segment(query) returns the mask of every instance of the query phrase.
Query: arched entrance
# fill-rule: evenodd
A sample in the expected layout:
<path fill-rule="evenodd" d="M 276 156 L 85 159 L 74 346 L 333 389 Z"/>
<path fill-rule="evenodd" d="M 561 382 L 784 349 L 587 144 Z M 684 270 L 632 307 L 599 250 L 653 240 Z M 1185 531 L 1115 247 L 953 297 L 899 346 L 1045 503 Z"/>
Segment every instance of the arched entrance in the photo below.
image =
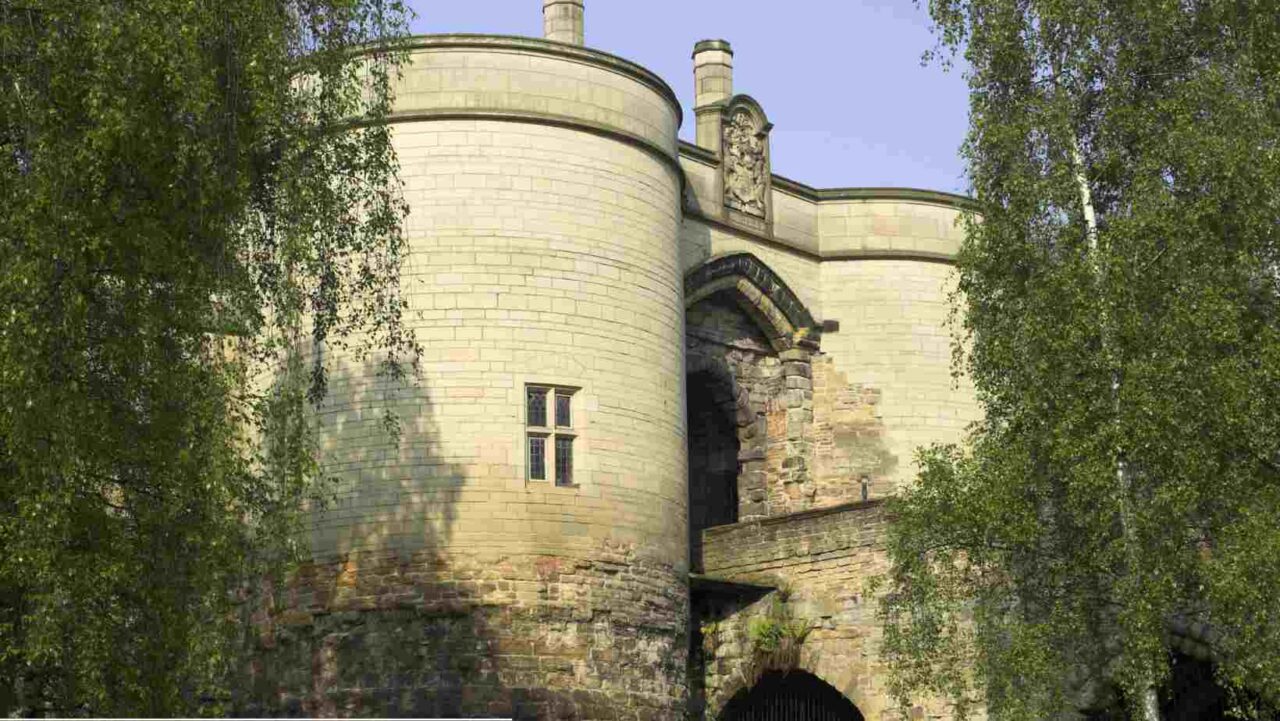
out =
<path fill-rule="evenodd" d="M 723 721 L 863 721 L 863 716 L 852 703 L 834 688 L 815 676 L 804 671 L 794 670 L 787 673 L 766 672 L 752 688 L 743 690 L 730 699 L 719 717 Z"/>
<path fill-rule="evenodd" d="M 1169 682 L 1161 695 L 1161 718 L 1167 721 L 1205 721 L 1230 718 L 1227 712 L 1231 704 L 1228 692 L 1217 683 L 1212 663 L 1206 660 L 1197 659 L 1181 654 L 1173 654 Z"/>
<path fill-rule="evenodd" d="M 687 385 L 687 401 L 689 464 L 689 536 L 691 568 L 701 570 L 702 529 L 736 522 L 738 518 L 739 441 L 737 428 L 733 422 L 735 405 L 731 382 L 708 371 L 690 373 Z"/>
<path fill-rule="evenodd" d="M 711 527 L 768 516 L 765 459 L 770 442 L 778 452 L 787 451 L 805 457 L 804 434 L 800 428 L 781 427 L 769 432 L 764 415 L 769 403 L 777 400 L 788 387 L 788 374 L 795 374 L 809 383 L 808 355 L 819 348 L 820 328 L 793 292 L 771 269 L 747 252 L 715 257 L 689 272 L 685 277 L 687 403 L 689 470 L 689 538 L 691 571 L 702 571 L 702 531 Z"/>

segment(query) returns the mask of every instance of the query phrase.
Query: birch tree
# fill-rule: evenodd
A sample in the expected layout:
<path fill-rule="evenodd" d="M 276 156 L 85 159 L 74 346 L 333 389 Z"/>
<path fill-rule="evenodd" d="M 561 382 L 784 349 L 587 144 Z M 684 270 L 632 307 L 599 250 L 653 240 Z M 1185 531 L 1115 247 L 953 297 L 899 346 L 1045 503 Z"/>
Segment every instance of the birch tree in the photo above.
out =
<path fill-rule="evenodd" d="M 978 211 L 966 220 L 967 237 L 958 259 L 956 371 L 972 378 L 984 415 L 963 444 L 923 449 L 919 481 L 899 496 L 890 544 L 893 566 L 882 610 L 895 691 L 903 701 L 941 695 L 963 715 L 982 705 L 996 719 L 1043 719 L 1109 704 L 1141 719 L 1157 719 L 1180 635 L 1210 647 L 1218 679 L 1242 716 L 1267 715 L 1280 696 L 1280 430 L 1280 16 L 1274 3 L 1244 0 L 931 0 L 943 60 L 962 52 L 969 69 L 971 128 L 963 150 Z"/>
<path fill-rule="evenodd" d="M 366 337 L 371 369 L 400 378 L 416 358 L 416 345 L 402 322 L 398 279 L 404 210 L 386 119 L 406 21 L 401 2 L 389 0 L 0 0 L 0 715 L 169 716 L 227 712 L 231 677 L 238 667 L 239 609 L 248 582 L 282 572 L 296 547 L 300 505 L 322 489 L 323 474 L 307 409 L 325 396 L 324 356 L 299 354 L 313 345 Z"/>

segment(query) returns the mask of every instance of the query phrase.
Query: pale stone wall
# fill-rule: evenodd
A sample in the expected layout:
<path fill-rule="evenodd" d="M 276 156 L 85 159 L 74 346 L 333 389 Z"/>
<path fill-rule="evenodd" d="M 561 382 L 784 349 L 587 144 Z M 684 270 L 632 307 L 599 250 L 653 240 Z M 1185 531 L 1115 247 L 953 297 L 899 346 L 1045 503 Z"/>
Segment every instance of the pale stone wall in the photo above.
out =
<path fill-rule="evenodd" d="M 396 89 L 395 113 L 404 117 L 491 113 L 505 117 L 533 116 L 621 134 L 637 139 L 674 158 L 681 113 L 672 91 L 655 75 L 633 63 L 596 50 L 542 40 L 474 35 L 441 35 L 415 38 L 410 63 Z"/>
<path fill-rule="evenodd" d="M 679 519 L 671 511 L 683 505 L 682 426 L 677 369 L 683 368 L 681 308 L 675 245 L 676 193 L 670 169 L 639 150 L 602 138 L 535 124 L 454 120 L 398 125 L 396 134 L 411 213 L 407 224 L 413 252 L 403 273 L 409 319 L 424 347 L 422 387 L 401 393 L 398 405 L 407 424 L 400 457 L 381 459 L 388 472 L 443 465 L 468 479 L 451 492 L 460 511 L 451 523 L 453 537 L 473 548 L 545 550 L 603 534 L 642 543 L 673 543 L 665 534 Z M 567 491 L 524 481 L 523 384 L 536 382 L 581 387 L 574 399 L 579 442 L 576 472 L 581 485 L 570 501 L 557 500 Z M 354 455 L 372 454 L 369 436 L 350 427 L 358 418 L 376 434 L 378 399 L 335 378 L 327 424 L 341 430 Z M 321 525 L 325 547 L 341 552 L 377 545 L 412 543 L 414 527 L 397 534 L 377 516 L 366 523 L 343 523 L 334 535 Z M 434 504 L 398 484 L 384 505 L 411 519 Z M 568 504 L 576 524 L 561 528 L 560 508 L 545 520 L 510 506 L 529 502 L 534 510 Z M 384 480 L 363 457 L 361 499 L 376 495 L 365 481 Z M 673 545 L 660 551 L 669 557 L 680 550 Z"/>
<path fill-rule="evenodd" d="M 866 580 L 887 569 L 882 540 L 887 522 L 881 505 L 872 501 L 714 529 L 705 533 L 704 558 L 708 574 L 783 588 L 787 594 L 786 606 L 791 616 L 812 629 L 801 646 L 797 667 L 818 676 L 849 698 L 868 721 L 895 717 L 885 684 L 884 669 L 878 653 L 882 633 L 875 617 L 876 600 L 866 594 Z M 702 645 L 707 671 L 706 691 L 708 718 L 751 680 L 754 658 L 748 630 L 751 619 L 765 614 L 773 599 L 771 594 L 746 605 L 718 608 L 704 621 Z"/>
<path fill-rule="evenodd" d="M 963 227 L 957 224 L 959 214 L 956 208 L 929 203 L 887 199 L 825 201 L 819 204 L 817 216 L 823 256 L 829 258 L 855 256 L 893 255 L 953 259 L 963 239 Z"/>
<path fill-rule="evenodd" d="M 812 254 L 819 254 L 821 251 L 818 218 L 820 205 L 783 191 L 774 190 L 772 203 L 773 217 L 773 230 L 776 238 L 782 243 L 793 248 Z"/>
<path fill-rule="evenodd" d="M 872 497 L 883 496 L 913 481 L 918 470 L 913 458 L 916 448 L 935 442 L 960 441 L 964 428 L 978 413 L 971 386 L 951 375 L 951 332 L 948 321 L 952 306 L 948 296 L 954 281 L 954 270 L 950 264 L 909 259 L 866 259 L 822 263 L 822 272 L 826 317 L 839 319 L 840 332 L 824 334 L 823 350 L 849 385 L 877 394 L 876 416 L 881 426 L 882 448 L 887 452 L 870 475 Z"/>
<path fill-rule="evenodd" d="M 320 415 L 326 460 L 341 479 L 334 506 L 313 521 L 314 560 L 283 598 L 259 677 L 269 707 L 317 714 L 514 715 L 520 718 L 673 718 L 684 705 L 688 619 L 683 324 L 678 248 L 680 185 L 673 152 L 679 110 L 641 75 L 605 54 L 540 41 L 487 38 L 424 39 L 404 79 L 394 136 L 411 213 L 406 226 L 411 252 L 402 274 L 407 320 L 424 347 L 421 377 L 413 388 L 392 389 L 374 380 L 375 367 L 340 348 L 326 348 L 334 367 L 328 399 Z M 524 396 L 526 382 L 574 387 L 575 488 L 526 479 Z M 394 408 L 404 424 L 400 446 L 391 445 L 380 422 L 385 407 Z"/>
<path fill-rule="evenodd" d="M 686 182 L 685 200 L 684 205 L 686 211 L 692 213 L 713 214 L 718 212 L 717 208 L 720 201 L 720 172 L 718 167 L 698 159 L 694 159 L 682 153 L 680 163 Z"/>
<path fill-rule="evenodd" d="M 885 455 L 869 475 L 872 496 L 883 496 L 914 480 L 918 468 L 914 460 L 915 449 L 932 443 L 960 441 L 966 425 L 979 416 L 971 385 L 951 373 L 953 329 L 950 324 L 955 276 L 951 262 L 964 237 L 958 209 L 933 203 L 866 199 L 823 202 L 818 208 L 823 256 L 822 277 L 825 317 L 839 321 L 841 331 L 825 335 L 822 348 L 850 385 L 875 394 Z"/>

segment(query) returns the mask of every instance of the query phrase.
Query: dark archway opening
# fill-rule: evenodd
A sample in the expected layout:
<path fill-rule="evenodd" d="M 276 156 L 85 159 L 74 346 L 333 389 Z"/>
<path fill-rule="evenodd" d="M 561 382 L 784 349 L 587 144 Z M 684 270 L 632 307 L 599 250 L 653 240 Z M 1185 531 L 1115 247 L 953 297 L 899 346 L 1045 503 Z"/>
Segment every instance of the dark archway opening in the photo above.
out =
<path fill-rule="evenodd" d="M 1217 721 L 1238 718 L 1230 713 L 1233 703 L 1231 693 L 1218 683 L 1213 663 L 1208 660 L 1198 659 L 1182 653 L 1174 653 L 1171 660 L 1170 677 L 1160 692 L 1160 716 L 1163 721 Z M 1088 721 L 1119 721 L 1127 717 L 1118 700 L 1110 708 L 1085 714 Z M 1270 707 L 1254 695 L 1246 693 L 1235 701 L 1257 705 L 1260 719 L 1280 719 L 1277 709 Z"/>
<path fill-rule="evenodd" d="M 702 571 L 702 532 L 705 528 L 736 522 L 738 513 L 737 481 L 739 473 L 739 443 L 734 422 L 734 399 L 728 383 L 707 372 L 696 372 L 687 377 L 687 404 L 689 459 L 689 541 L 691 570 Z"/>
<path fill-rule="evenodd" d="M 1161 717 L 1167 721 L 1195 721 L 1211 719 L 1226 719 L 1230 701 L 1226 691 L 1215 682 L 1213 666 L 1210 662 L 1175 653 L 1173 660 L 1169 682 L 1161 696 Z"/>
<path fill-rule="evenodd" d="M 787 673 L 771 672 L 764 674 L 752 688 L 741 691 L 728 701 L 720 717 L 724 721 L 863 721 L 863 716 L 852 703 L 834 688 L 817 677 L 803 671 L 792 671 Z"/>

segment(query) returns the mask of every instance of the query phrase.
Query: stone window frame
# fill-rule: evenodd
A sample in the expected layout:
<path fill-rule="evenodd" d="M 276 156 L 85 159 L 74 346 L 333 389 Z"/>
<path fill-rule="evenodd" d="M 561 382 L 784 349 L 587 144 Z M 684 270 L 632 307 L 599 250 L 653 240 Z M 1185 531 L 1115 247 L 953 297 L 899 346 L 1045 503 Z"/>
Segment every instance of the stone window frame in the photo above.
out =
<path fill-rule="evenodd" d="M 581 473 L 582 390 L 580 386 L 536 381 L 528 381 L 521 384 L 521 415 L 523 423 L 522 452 L 524 471 L 523 475 L 526 482 L 557 488 L 580 488 L 582 480 Z M 533 425 L 529 416 L 529 403 L 530 391 L 539 390 L 548 396 L 544 408 L 544 425 Z M 569 481 L 563 484 L 559 478 L 559 456 L 558 441 L 567 441 L 571 444 L 569 472 Z M 533 477 L 532 449 L 534 439 L 543 439 L 543 478 Z M 568 398 L 568 425 L 560 425 L 558 412 L 558 398 Z"/>

